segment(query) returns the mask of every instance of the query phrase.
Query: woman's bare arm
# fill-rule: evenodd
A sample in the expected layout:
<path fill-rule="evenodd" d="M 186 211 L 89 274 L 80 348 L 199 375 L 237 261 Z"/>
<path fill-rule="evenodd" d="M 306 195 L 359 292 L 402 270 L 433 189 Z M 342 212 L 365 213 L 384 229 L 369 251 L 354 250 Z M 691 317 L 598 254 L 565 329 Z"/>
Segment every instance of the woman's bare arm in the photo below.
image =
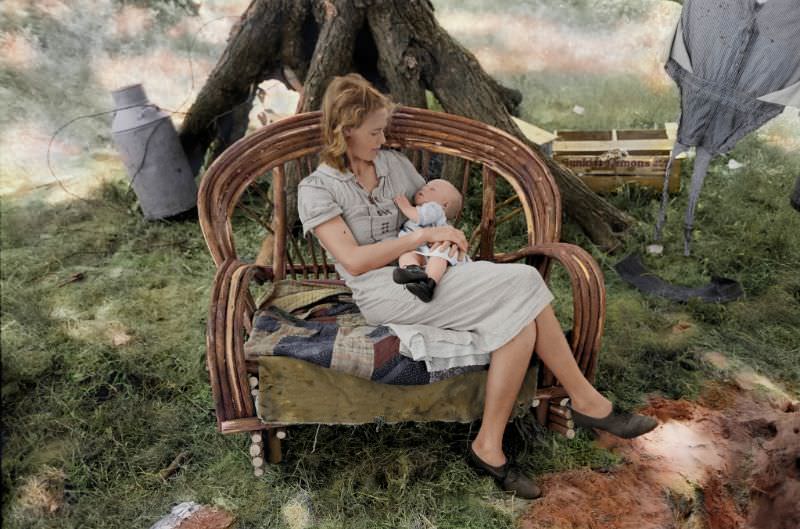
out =
<path fill-rule="evenodd" d="M 387 265 L 404 253 L 412 251 L 422 244 L 433 242 L 453 241 L 459 249 L 467 250 L 467 241 L 463 232 L 450 226 L 421 228 L 408 235 L 365 245 L 359 245 L 353 236 L 349 228 L 341 216 L 337 216 L 319 225 L 312 230 L 322 244 L 349 273 L 355 276 Z"/>

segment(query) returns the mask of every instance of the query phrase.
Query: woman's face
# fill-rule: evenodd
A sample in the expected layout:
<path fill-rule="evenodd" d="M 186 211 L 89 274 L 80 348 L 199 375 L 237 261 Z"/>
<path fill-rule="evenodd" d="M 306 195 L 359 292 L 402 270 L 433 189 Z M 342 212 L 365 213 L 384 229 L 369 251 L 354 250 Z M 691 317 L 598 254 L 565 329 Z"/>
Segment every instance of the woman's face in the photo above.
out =
<path fill-rule="evenodd" d="M 385 135 L 385 130 L 388 124 L 389 112 L 387 109 L 378 109 L 368 114 L 361 125 L 358 127 L 345 130 L 345 134 L 348 145 L 348 154 L 351 160 L 356 159 L 367 161 L 372 161 L 386 140 Z"/>

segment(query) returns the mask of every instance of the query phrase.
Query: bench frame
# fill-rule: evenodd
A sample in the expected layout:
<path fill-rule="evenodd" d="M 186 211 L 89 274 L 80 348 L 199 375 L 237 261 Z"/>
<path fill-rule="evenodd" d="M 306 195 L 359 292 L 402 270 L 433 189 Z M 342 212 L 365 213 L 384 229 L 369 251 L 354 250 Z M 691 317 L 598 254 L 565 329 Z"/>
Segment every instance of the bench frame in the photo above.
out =
<path fill-rule="evenodd" d="M 312 158 L 321 149 L 320 112 L 309 112 L 283 119 L 237 141 L 223 152 L 204 173 L 198 192 L 198 208 L 201 228 L 216 267 L 207 322 L 207 363 L 220 433 L 251 432 L 254 444 L 251 448 L 257 475 L 262 430 L 267 432 L 270 462 L 279 462 L 286 424 L 264 424 L 256 415 L 257 364 L 245 359 L 244 345 L 256 307 L 249 286 L 286 278 L 327 279 L 338 277 L 319 246 L 319 260 L 312 234 L 306 240 L 313 256 L 312 263 L 293 263 L 287 242 L 286 179 L 288 171 L 299 171 L 301 176 L 313 170 Z M 553 259 L 563 266 L 570 276 L 573 299 L 573 327 L 568 333 L 571 350 L 587 379 L 594 381 L 606 309 L 604 277 L 597 263 L 589 253 L 576 245 L 559 242 L 562 208 L 559 191 L 545 163 L 521 141 L 498 128 L 460 116 L 400 105 L 391 117 L 386 147 L 407 149 L 422 175 L 428 180 L 428 162 L 433 152 L 465 159 L 463 192 L 471 164 L 482 165 L 483 201 L 478 258 L 502 263 L 520 261 L 536 267 L 547 281 Z M 271 170 L 274 214 L 273 261 L 271 267 L 244 262 L 238 258 L 230 220 L 243 193 L 258 177 Z M 494 254 L 496 177 L 504 178 L 515 189 L 528 230 L 528 244 L 516 251 Z M 542 366 L 534 405 L 538 422 L 569 436 L 574 435 L 565 401 L 566 393 L 550 371 Z"/>

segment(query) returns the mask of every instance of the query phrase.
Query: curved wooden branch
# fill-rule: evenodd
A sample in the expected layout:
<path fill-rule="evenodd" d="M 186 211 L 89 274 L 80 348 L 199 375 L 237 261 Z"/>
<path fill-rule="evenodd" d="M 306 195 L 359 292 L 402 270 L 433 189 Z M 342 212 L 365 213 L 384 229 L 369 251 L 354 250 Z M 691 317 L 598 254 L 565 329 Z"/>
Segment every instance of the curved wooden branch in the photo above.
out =
<path fill-rule="evenodd" d="M 454 155 L 473 162 L 482 163 L 511 184 L 519 197 L 526 221 L 529 244 L 552 242 L 559 240 L 561 214 L 560 193 L 544 162 L 517 138 L 494 127 L 460 116 L 410 107 L 399 107 L 393 116 L 387 140 L 389 147 L 420 149 Z M 214 161 L 202 179 L 198 195 L 198 206 L 201 228 L 216 265 L 237 257 L 229 218 L 241 195 L 256 177 L 288 161 L 317 152 L 320 147 L 319 111 L 296 115 L 274 123 L 236 142 Z"/>
<path fill-rule="evenodd" d="M 227 260 L 218 267 L 213 284 L 207 324 L 207 363 L 219 430 L 225 431 L 223 422 L 256 416 L 248 382 L 244 354 L 244 342 L 245 332 L 251 331 L 254 303 L 249 291 L 250 282 L 254 279 L 262 281 L 272 278 L 272 270 L 268 267 L 246 264 L 236 260 Z"/>
<path fill-rule="evenodd" d="M 573 291 L 573 325 L 570 345 L 577 363 L 588 380 L 593 383 L 595 376 L 606 312 L 606 297 L 603 274 L 598 264 L 590 254 L 580 247 L 567 243 L 547 243 L 527 247 L 518 251 L 496 255 L 496 262 L 512 262 L 528 256 L 546 256 L 556 260 L 568 271 Z M 544 370 L 543 387 L 559 384 L 549 370 Z"/>

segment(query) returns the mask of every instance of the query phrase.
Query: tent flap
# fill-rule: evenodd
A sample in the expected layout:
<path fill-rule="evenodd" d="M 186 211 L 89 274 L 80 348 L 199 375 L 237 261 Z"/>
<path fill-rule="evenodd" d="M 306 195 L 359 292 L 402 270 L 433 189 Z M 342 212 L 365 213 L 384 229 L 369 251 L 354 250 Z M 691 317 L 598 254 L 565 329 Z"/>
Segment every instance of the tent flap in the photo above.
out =
<path fill-rule="evenodd" d="M 797 0 L 716 0 L 712 2 L 701 0 L 685 0 L 670 47 L 670 56 L 665 65 L 666 71 L 678 85 L 681 99 L 681 116 L 677 136 L 681 149 L 691 145 L 697 150 L 686 217 L 684 237 L 684 254 L 689 255 L 694 212 L 708 167 L 714 156 L 731 150 L 740 139 L 782 112 L 785 106 L 800 106 L 800 8 Z M 665 218 L 666 199 L 662 194 L 662 203 L 655 231 L 656 239 L 660 238 Z"/>

